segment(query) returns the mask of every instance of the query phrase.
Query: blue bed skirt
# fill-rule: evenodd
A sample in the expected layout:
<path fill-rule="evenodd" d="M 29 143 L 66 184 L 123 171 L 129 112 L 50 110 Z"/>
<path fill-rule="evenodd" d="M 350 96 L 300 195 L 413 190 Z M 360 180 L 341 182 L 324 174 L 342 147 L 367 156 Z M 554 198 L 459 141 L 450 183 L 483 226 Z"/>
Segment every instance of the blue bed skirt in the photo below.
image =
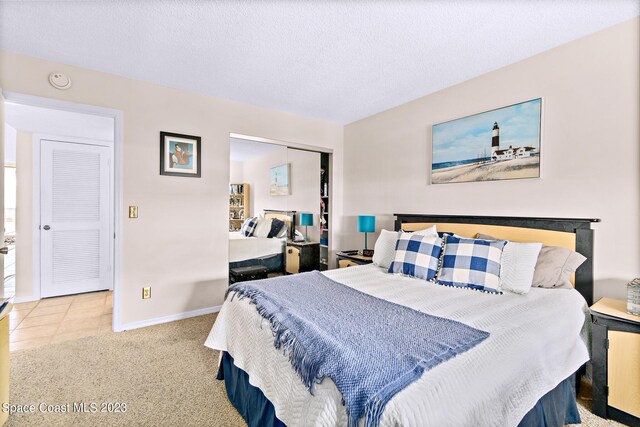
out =
<path fill-rule="evenodd" d="M 234 364 L 233 357 L 224 351 L 217 377 L 218 380 L 224 380 L 229 400 L 243 417 L 250 427 L 286 427 L 284 423 L 276 417 L 273 405 L 264 395 L 260 389 L 250 384 L 248 374 Z M 575 385 L 575 374 L 573 374 L 543 396 L 536 404 L 524 417 L 517 427 L 561 427 L 567 424 L 580 424 L 581 421 L 577 407 Z"/>
<path fill-rule="evenodd" d="M 257 258 L 250 259 L 246 260 L 233 262 L 229 262 L 229 269 L 241 267 L 256 266 L 263 266 L 267 268 L 269 272 L 284 272 L 284 254 L 280 253 Z"/>
<path fill-rule="evenodd" d="M 536 404 L 524 417 L 519 424 L 519 427 L 532 427 L 539 426 L 560 427 L 569 424 L 580 424 L 581 420 L 578 409 L 576 399 L 576 373 L 572 375 L 542 397 Z"/>
<path fill-rule="evenodd" d="M 224 380 L 226 389 L 229 399 L 248 424 L 249 427 L 286 427 L 286 425 L 277 418 L 275 414 L 275 410 L 272 404 L 264 395 L 260 389 L 250 384 L 248 374 L 234 365 L 233 358 L 226 352 L 224 352 L 217 376 L 217 380 Z"/>

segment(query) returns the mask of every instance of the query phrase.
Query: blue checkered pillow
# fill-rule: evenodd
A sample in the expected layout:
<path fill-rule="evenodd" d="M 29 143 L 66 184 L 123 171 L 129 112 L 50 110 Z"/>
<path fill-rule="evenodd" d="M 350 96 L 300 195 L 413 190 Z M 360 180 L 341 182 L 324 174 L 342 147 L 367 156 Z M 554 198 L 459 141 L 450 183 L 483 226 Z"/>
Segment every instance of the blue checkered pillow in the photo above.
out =
<path fill-rule="evenodd" d="M 502 292 L 498 290 L 500 283 L 500 272 L 502 251 L 507 241 L 501 240 L 492 241 L 477 239 L 471 239 L 445 235 L 444 240 L 445 242 L 441 265 L 438 274 L 437 282 L 444 285 L 469 288 L 480 291 L 501 294 Z"/>
<path fill-rule="evenodd" d="M 240 230 L 241 234 L 246 237 L 251 237 L 253 234 L 257 226 L 258 222 L 258 217 L 252 217 L 247 219 L 246 219 L 243 223 Z"/>
<path fill-rule="evenodd" d="M 442 239 L 436 236 L 429 235 L 425 236 L 402 232 L 397 241 L 393 260 L 389 268 L 388 272 L 406 275 L 426 280 L 433 280 L 437 274 L 439 258 L 442 250 Z"/>

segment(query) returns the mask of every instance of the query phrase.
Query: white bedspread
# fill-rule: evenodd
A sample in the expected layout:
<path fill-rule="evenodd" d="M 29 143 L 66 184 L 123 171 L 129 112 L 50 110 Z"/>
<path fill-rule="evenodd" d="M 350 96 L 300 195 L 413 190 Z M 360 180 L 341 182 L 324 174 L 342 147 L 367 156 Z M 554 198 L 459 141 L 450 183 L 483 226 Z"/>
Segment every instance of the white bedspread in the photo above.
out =
<path fill-rule="evenodd" d="M 586 302 L 577 291 L 533 288 L 528 295 L 495 295 L 441 286 L 416 279 L 392 275 L 371 264 L 325 272 L 333 279 L 367 293 L 435 315 L 454 319 L 491 333 L 490 337 L 478 346 L 432 369 L 395 396 L 387 405 L 381 420 L 381 426 L 515 426 L 541 397 L 574 372 L 589 359 L 588 350 L 580 334 L 585 320 Z M 235 364 L 249 374 L 251 384 L 260 388 L 274 406 L 278 417 L 289 426 L 342 426 L 347 424 L 346 412 L 341 404 L 341 396 L 334 383 L 327 378 L 315 387 L 315 395 L 311 396 L 295 373 L 286 357 L 273 348 L 273 338 L 268 322 L 261 317 L 247 299 L 236 299 L 224 303 L 205 345 L 214 349 L 228 351 L 234 358 Z"/>
<path fill-rule="evenodd" d="M 229 232 L 229 262 L 236 262 L 283 253 L 286 245 L 286 238 L 268 238 L 246 237 L 239 232 Z"/>

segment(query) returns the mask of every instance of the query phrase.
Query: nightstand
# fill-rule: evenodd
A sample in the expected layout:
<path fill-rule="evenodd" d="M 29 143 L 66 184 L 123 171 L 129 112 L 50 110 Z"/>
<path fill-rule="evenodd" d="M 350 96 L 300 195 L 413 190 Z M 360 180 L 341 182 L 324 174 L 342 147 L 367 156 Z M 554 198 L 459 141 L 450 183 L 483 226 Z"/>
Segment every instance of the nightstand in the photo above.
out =
<path fill-rule="evenodd" d="M 317 270 L 319 269 L 319 260 L 320 244 L 317 242 L 300 242 L 288 241 L 286 249 L 286 273 L 293 274 L 310 271 Z"/>
<path fill-rule="evenodd" d="M 626 312 L 626 301 L 603 298 L 592 306 L 590 310 L 593 317 L 592 334 L 593 396 L 593 413 L 601 417 L 613 419 L 632 426 L 640 426 L 640 316 L 633 315 Z"/>
<path fill-rule="evenodd" d="M 336 265 L 337 263 L 338 268 L 344 268 L 353 266 L 358 265 L 363 265 L 372 263 L 372 257 L 367 257 L 357 254 L 357 251 L 346 251 L 342 252 L 338 252 L 336 255 L 337 259 Z"/>
<path fill-rule="evenodd" d="M 9 361 L 10 357 L 9 348 L 9 323 L 10 321 L 9 314 L 12 308 L 12 304 L 10 303 L 0 310 L 0 405 L 9 404 Z M 4 425 L 4 424 L 8 418 L 8 413 L 4 411 L 0 411 L 0 426 Z M 2 298 L 0 298 L 0 303 L 2 303 Z"/>

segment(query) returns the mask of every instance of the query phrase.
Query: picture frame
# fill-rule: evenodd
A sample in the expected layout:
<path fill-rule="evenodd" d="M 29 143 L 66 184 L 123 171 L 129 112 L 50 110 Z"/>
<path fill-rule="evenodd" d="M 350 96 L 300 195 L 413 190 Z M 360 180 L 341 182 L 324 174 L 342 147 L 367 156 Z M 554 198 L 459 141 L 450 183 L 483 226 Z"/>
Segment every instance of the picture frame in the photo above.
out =
<path fill-rule="evenodd" d="M 290 194 L 290 163 L 285 164 L 270 168 L 269 177 L 269 196 L 282 196 Z"/>
<path fill-rule="evenodd" d="M 431 184 L 438 184 L 460 182 L 469 182 L 540 178 L 542 119 L 542 97 L 432 125 L 432 151 Z"/>
<path fill-rule="evenodd" d="M 199 178 L 201 177 L 201 137 L 197 136 L 160 131 L 160 175 Z"/>

